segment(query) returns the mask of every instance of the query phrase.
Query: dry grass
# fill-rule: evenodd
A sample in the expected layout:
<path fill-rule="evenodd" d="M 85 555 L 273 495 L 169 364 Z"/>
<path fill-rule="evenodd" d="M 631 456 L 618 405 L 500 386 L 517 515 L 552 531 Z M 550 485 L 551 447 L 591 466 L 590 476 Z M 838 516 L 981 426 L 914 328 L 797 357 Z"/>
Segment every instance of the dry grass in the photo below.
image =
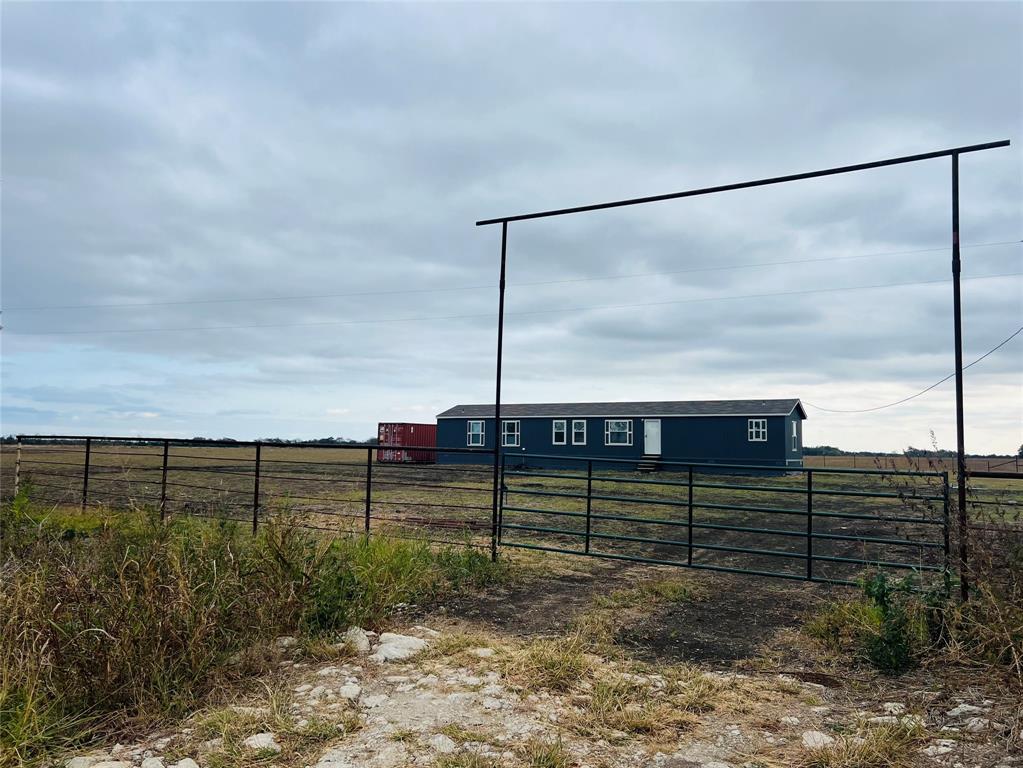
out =
<path fill-rule="evenodd" d="M 526 689 L 565 692 L 575 687 L 592 668 L 594 660 L 589 653 L 589 642 L 577 633 L 566 636 L 538 639 L 529 643 L 522 649 L 504 660 L 505 672 L 509 678 Z"/>
<path fill-rule="evenodd" d="M 182 714 L 221 696 L 239 681 L 270 669 L 276 658 L 272 638 L 282 633 L 306 633 L 301 646 L 316 659 L 337 659 L 348 651 L 333 644 L 334 634 L 352 624 L 380 625 L 398 603 L 429 603 L 444 593 L 477 588 L 501 576 L 487 558 L 472 550 L 434 549 L 424 543 L 361 538 L 330 540 L 290 527 L 269 525 L 255 538 L 229 524 L 180 519 L 165 525 L 146 515 L 123 515 L 96 528 L 89 517 L 85 534 L 66 535 L 68 519 L 55 526 L 38 519 L 21 499 L 3 508 L 4 556 L 0 601 L 0 764 L 18 765 L 87 740 L 98 733 L 120 734 L 163 718 Z"/>
<path fill-rule="evenodd" d="M 868 728 L 853 736 L 842 736 L 834 743 L 802 757 L 798 768 L 908 768 L 916 764 L 918 749 L 924 742 L 922 729 L 916 725 L 901 723 Z"/>

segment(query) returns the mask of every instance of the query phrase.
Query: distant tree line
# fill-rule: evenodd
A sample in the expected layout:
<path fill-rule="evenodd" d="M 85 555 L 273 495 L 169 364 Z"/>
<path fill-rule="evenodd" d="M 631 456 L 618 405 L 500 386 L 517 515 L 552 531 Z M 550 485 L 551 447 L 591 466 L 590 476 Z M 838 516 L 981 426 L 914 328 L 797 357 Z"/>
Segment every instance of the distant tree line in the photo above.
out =
<path fill-rule="evenodd" d="M 900 452 L 866 451 L 846 451 L 836 447 L 827 445 L 819 446 L 805 446 L 802 453 L 806 456 L 846 456 L 869 457 L 897 457 L 902 456 L 914 458 L 953 458 L 957 455 L 955 451 L 946 449 L 922 449 L 911 446 Z M 986 454 L 966 453 L 967 458 L 1005 458 L 1006 454 Z M 1016 455 L 1023 457 L 1023 445 Z"/>
<path fill-rule="evenodd" d="M 376 445 L 379 440 L 375 437 L 364 440 L 359 440 L 335 436 L 321 438 L 309 439 L 261 438 L 257 441 L 269 445 L 310 445 L 317 444 L 342 446 L 347 445 Z M 216 438 L 197 436 L 186 440 L 198 443 L 209 442 L 207 443 L 227 444 L 253 441 L 240 441 L 230 437 Z M 32 438 L 33 444 L 76 444 L 81 442 L 81 438 L 75 439 L 54 439 Z M 0 444 L 14 444 L 18 441 L 15 435 L 9 434 L 0 438 Z M 140 439 L 136 442 L 140 445 L 160 445 L 162 440 Z M 96 438 L 93 443 L 103 442 L 102 438 Z"/>

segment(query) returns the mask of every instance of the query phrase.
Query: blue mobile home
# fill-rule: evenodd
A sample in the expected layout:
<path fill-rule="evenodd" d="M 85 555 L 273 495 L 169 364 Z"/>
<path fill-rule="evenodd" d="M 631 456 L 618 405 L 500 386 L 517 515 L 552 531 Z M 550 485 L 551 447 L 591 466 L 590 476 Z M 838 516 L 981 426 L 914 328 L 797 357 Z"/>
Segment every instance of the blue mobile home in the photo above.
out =
<path fill-rule="evenodd" d="M 622 459 L 625 466 L 655 468 L 658 461 L 683 461 L 774 466 L 802 466 L 802 422 L 807 416 L 798 399 L 751 400 L 502 404 L 502 449 L 507 467 L 522 464 L 541 467 L 579 467 L 572 457 L 598 457 L 604 459 Z M 437 448 L 493 448 L 495 436 L 493 405 L 457 405 L 438 415 Z M 440 463 L 467 463 L 487 461 L 481 454 L 438 453 Z"/>

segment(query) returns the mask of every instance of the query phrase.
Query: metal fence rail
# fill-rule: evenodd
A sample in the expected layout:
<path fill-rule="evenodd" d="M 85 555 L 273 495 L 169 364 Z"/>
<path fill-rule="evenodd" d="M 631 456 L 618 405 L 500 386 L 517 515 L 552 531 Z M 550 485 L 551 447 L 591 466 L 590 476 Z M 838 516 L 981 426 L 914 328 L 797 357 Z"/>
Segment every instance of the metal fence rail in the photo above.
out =
<path fill-rule="evenodd" d="M 1023 547 L 1023 482 L 1016 472 L 972 471 L 965 528 L 950 521 L 952 489 L 948 472 L 881 468 L 804 467 L 661 460 L 656 473 L 641 473 L 642 460 L 521 454 L 503 455 L 497 487 L 492 477 L 492 449 L 428 447 L 440 455 L 458 455 L 458 463 L 383 463 L 375 461 L 380 445 L 303 444 L 124 437 L 28 436 L 20 438 L 13 459 L 5 447 L 0 482 L 6 493 L 30 487 L 33 500 L 61 507 L 151 510 L 163 519 L 176 515 L 235 520 L 257 531 L 269 516 L 319 530 L 355 534 L 376 533 L 441 542 L 530 549 L 621 560 L 850 585 L 867 568 L 934 574 L 950 570 L 951 543 L 973 535 L 993 543 L 986 550 L 1009 554 Z M 960 550 L 953 571 L 967 572 Z"/>
<path fill-rule="evenodd" d="M 179 514 L 243 522 L 256 532 L 269 515 L 315 529 L 352 533 L 376 533 L 437 541 L 490 545 L 492 522 L 490 469 L 477 465 L 393 464 L 376 462 L 376 450 L 391 447 L 372 444 L 280 444 L 275 442 L 55 435 L 19 437 L 13 469 L 4 463 L 4 472 L 14 471 L 3 483 L 6 489 L 30 488 L 33 501 L 77 508 L 148 509 L 162 518 Z M 440 449 L 440 453 L 481 454 L 480 462 L 489 462 L 493 452 L 485 449 Z"/>
<path fill-rule="evenodd" d="M 839 584 L 854 584 L 857 573 L 867 568 L 922 572 L 943 572 L 949 568 L 949 485 L 948 472 L 835 469 L 661 461 L 658 475 L 638 476 L 628 460 L 596 458 L 574 459 L 537 454 L 516 455 L 505 459 L 498 534 L 502 546 Z M 533 468 L 551 461 L 577 463 L 578 469 L 558 470 Z"/>

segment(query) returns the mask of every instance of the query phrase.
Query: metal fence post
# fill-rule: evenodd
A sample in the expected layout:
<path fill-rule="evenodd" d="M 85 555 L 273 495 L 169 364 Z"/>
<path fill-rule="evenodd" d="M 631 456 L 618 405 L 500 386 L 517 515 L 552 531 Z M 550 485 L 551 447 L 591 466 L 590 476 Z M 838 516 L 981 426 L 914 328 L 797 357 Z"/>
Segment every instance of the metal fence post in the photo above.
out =
<path fill-rule="evenodd" d="M 950 488 L 949 473 L 947 470 L 943 472 L 943 516 L 942 520 L 943 536 L 944 564 L 945 575 L 947 576 L 949 570 L 950 548 Z"/>
<path fill-rule="evenodd" d="M 372 481 L 372 449 L 367 449 L 366 470 L 366 488 L 364 512 L 364 527 L 366 536 L 370 536 L 371 520 L 371 503 Z"/>
<path fill-rule="evenodd" d="M 17 497 L 19 493 L 20 489 L 21 460 L 22 452 L 22 439 L 19 435 L 17 439 L 14 481 L 14 496 Z"/>
<path fill-rule="evenodd" d="M 256 442 L 255 466 L 254 477 L 253 504 L 252 530 L 253 534 L 257 533 L 259 516 L 259 497 L 260 475 L 261 453 L 261 443 Z"/>
<path fill-rule="evenodd" d="M 807 491 L 806 514 L 807 519 L 806 550 L 807 561 L 806 568 L 806 580 L 813 580 L 813 503 L 812 470 L 807 470 Z"/>
<path fill-rule="evenodd" d="M 593 464 L 592 460 L 587 460 L 587 481 L 586 504 L 585 548 L 584 549 L 585 553 L 589 554 L 591 543 L 591 525 L 592 503 L 592 494 Z"/>
<path fill-rule="evenodd" d="M 86 442 L 84 464 L 83 483 L 81 505 L 81 511 L 85 511 L 88 499 L 88 488 L 91 453 L 91 438 L 86 438 Z"/>
<path fill-rule="evenodd" d="M 687 537 L 688 541 L 687 560 L 687 565 L 691 566 L 693 561 L 693 467 L 689 464 L 688 471 L 688 514 Z"/>
<path fill-rule="evenodd" d="M 166 499 L 169 451 L 169 441 L 164 439 L 163 443 L 162 466 L 160 503 L 160 519 L 162 523 L 165 519 L 166 513 Z"/>

